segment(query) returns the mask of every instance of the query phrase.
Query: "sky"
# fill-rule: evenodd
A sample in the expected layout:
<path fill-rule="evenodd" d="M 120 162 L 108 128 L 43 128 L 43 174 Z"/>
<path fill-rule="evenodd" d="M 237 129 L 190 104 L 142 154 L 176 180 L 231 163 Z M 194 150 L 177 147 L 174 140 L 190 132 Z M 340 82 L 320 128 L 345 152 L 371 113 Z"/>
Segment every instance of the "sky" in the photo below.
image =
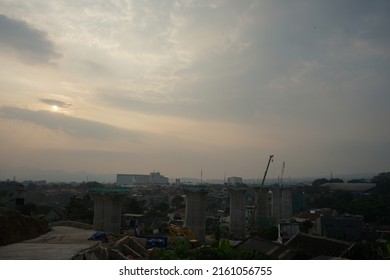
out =
<path fill-rule="evenodd" d="M 68 0 L 64 1 L 28 0 L 1 0 L 0 5 L 0 168 L 33 168 L 41 170 L 61 170 L 66 172 L 123 173 L 148 174 L 155 170 L 170 178 L 189 177 L 220 178 L 232 176 L 262 178 L 270 154 L 275 156 L 268 175 L 274 178 L 281 174 L 282 164 L 286 163 L 284 175 L 293 177 L 329 175 L 390 171 L 390 91 L 390 0 L 323 0 L 195 1 Z"/>

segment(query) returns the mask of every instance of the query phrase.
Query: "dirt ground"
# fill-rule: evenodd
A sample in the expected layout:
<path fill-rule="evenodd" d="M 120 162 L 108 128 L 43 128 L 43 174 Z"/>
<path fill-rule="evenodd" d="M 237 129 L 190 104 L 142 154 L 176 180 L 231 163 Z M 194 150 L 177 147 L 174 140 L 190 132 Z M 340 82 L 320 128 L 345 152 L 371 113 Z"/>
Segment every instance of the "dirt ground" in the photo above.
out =
<path fill-rule="evenodd" d="M 100 241 L 92 241 L 87 239 L 96 231 L 63 226 L 55 226 L 51 231 L 36 238 L 4 246 L 0 246 L 0 259 L 5 260 L 64 260 L 71 259 L 77 252 L 91 247 Z"/>

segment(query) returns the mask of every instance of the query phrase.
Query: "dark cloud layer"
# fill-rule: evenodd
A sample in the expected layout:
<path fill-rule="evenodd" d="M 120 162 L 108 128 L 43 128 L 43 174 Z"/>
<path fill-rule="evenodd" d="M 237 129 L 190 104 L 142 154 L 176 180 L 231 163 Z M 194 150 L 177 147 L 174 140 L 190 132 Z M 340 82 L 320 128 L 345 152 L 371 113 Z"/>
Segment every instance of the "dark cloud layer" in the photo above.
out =
<path fill-rule="evenodd" d="M 49 63 L 54 59 L 60 57 L 60 55 L 56 50 L 53 42 L 48 39 L 46 33 L 33 27 L 26 22 L 10 18 L 4 15 L 0 15 L 0 48 L 4 50 L 10 50 L 17 54 L 24 62 L 36 64 L 43 63 Z"/>
<path fill-rule="evenodd" d="M 76 137 L 89 138 L 100 140 L 104 140 L 116 138 L 126 138 L 133 142 L 138 142 L 142 139 L 142 134 L 138 132 L 123 129 L 110 125 L 85 119 L 73 117 L 67 115 L 45 111 L 35 111 L 14 107 L 5 107 L 0 107 L 0 115 L 9 119 L 15 119 L 31 123 L 48 128 L 49 129 L 57 131 L 61 131 L 65 133 Z"/>

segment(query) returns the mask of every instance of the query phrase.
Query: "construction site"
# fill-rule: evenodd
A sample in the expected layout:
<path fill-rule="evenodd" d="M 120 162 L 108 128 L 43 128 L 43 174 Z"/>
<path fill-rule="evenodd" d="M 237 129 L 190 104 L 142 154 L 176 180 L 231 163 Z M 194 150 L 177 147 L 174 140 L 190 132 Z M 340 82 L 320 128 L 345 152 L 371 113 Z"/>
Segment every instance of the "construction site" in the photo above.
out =
<path fill-rule="evenodd" d="M 302 201 L 303 190 L 299 187 L 284 186 L 283 181 L 284 162 L 282 167 L 280 184 L 265 185 L 268 170 L 274 156 L 270 154 L 261 183 L 250 186 L 241 183 L 240 178 L 234 177 L 235 184 L 214 185 L 206 184 L 181 184 L 170 186 L 126 187 L 114 185 L 88 188 L 84 198 L 91 200 L 93 218 L 89 224 L 62 219 L 46 224 L 39 220 L 24 216 L 16 211 L 2 211 L 0 216 L 2 237 L 0 247 L 0 259 L 75 259 L 79 260 L 102 259 L 171 259 L 180 258 L 189 259 L 228 258 L 287 259 L 308 259 L 324 256 L 331 258 L 347 258 L 355 244 L 353 240 L 335 240 L 322 235 L 319 222 L 327 215 L 334 215 L 334 211 L 322 211 L 313 220 L 301 219 L 305 216 L 298 212 L 296 195 Z M 148 212 L 132 213 L 127 209 L 134 209 L 131 204 L 146 198 L 147 193 L 151 207 Z M 311 232 L 302 231 L 304 223 L 313 225 Z M 355 218 L 344 221 L 353 221 L 357 227 L 360 220 Z M 299 209 L 303 209 L 305 203 L 301 204 Z M 175 209 L 170 215 L 168 209 Z M 326 223 L 332 222 L 328 217 Z"/>
<path fill-rule="evenodd" d="M 200 248 L 218 242 L 214 236 L 206 234 L 207 214 L 207 205 L 210 186 L 206 185 L 177 185 L 177 189 L 185 200 L 185 211 L 184 216 L 172 220 L 152 232 L 145 232 L 142 224 L 137 221 L 130 227 L 123 226 L 122 206 L 125 200 L 130 194 L 131 187 L 115 187 L 89 188 L 88 193 L 93 202 L 93 225 L 69 221 L 60 221 L 49 224 L 37 237 L 10 244 L 0 247 L 0 259 L 147 259 L 157 250 L 171 250 L 181 240 L 188 242 L 191 249 Z M 276 224 L 291 215 L 291 195 L 288 188 L 264 188 L 264 182 L 270 162 L 274 156 L 270 156 L 261 186 L 256 188 L 256 200 L 251 212 L 248 216 L 246 196 L 249 187 L 242 185 L 235 185 L 226 187 L 229 204 L 228 239 L 233 240 L 232 244 L 236 244 L 254 233 L 259 225 L 267 226 Z M 22 229 L 13 229 L 17 232 Z M 34 228 L 30 224 L 28 228 Z"/>

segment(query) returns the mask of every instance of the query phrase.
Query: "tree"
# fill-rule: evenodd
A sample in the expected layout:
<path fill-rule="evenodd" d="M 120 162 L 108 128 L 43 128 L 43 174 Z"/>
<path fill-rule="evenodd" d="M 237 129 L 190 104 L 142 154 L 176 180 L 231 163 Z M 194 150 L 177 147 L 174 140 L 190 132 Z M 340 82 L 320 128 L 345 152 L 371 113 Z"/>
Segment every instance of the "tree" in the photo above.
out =
<path fill-rule="evenodd" d="M 342 179 L 338 178 L 333 178 L 329 180 L 329 183 L 344 183 L 344 181 Z"/>
<path fill-rule="evenodd" d="M 169 208 L 170 208 L 168 203 L 165 202 L 161 202 L 159 203 L 154 206 L 153 207 L 152 212 L 157 213 L 165 214 L 165 216 L 168 212 Z"/>
<path fill-rule="evenodd" d="M 122 211 L 123 213 L 142 214 L 144 213 L 144 205 L 136 199 L 134 198 L 127 198 L 124 202 L 122 207 Z"/>
<path fill-rule="evenodd" d="M 81 198 L 79 198 L 74 195 L 71 197 L 69 203 L 66 205 L 65 210 L 67 219 L 84 223 L 92 224 L 93 222 L 93 212 L 92 208 L 93 206 L 93 202 L 89 195 L 90 194 L 86 194 Z"/>
<path fill-rule="evenodd" d="M 355 214 L 364 216 L 364 221 L 370 223 L 390 224 L 390 172 L 386 172 L 384 173 L 380 173 L 373 178 L 372 182 L 376 183 L 376 188 L 371 193 L 371 195 L 362 195 L 356 194 L 346 191 L 338 190 L 334 192 L 326 192 L 315 198 L 311 206 L 314 208 L 330 208 L 334 209 L 338 212 L 343 213 Z"/>
<path fill-rule="evenodd" d="M 264 239 L 274 241 L 278 239 L 278 227 L 274 226 L 266 228 L 265 228 L 261 230 L 257 233 L 257 236 Z"/>
<path fill-rule="evenodd" d="M 312 186 L 319 186 L 321 185 L 329 182 L 329 180 L 325 178 L 320 178 L 322 179 L 317 179 L 312 182 Z"/>
<path fill-rule="evenodd" d="M 267 259 L 272 259 L 264 253 L 258 251 L 252 250 L 244 250 L 236 249 L 232 247 L 227 239 L 223 239 L 215 246 L 211 246 L 207 245 L 192 249 L 190 243 L 188 239 L 185 238 L 177 241 L 175 247 L 171 249 L 157 249 L 153 255 L 153 259 L 168 260 L 166 259 L 175 260 L 220 260 L 226 260 L 230 259 L 245 260 L 258 259 L 256 260 Z"/>
<path fill-rule="evenodd" d="M 184 208 L 185 206 L 185 202 L 184 198 L 180 195 L 176 195 L 171 201 L 171 204 L 172 208 L 177 209 Z"/>
<path fill-rule="evenodd" d="M 373 181 L 375 183 L 379 193 L 382 195 L 386 195 L 388 199 L 389 198 L 390 192 L 390 172 L 385 172 L 381 173 L 377 174 L 379 175 L 374 176 Z"/>
<path fill-rule="evenodd" d="M 37 206 L 35 204 L 31 203 L 28 203 L 21 206 L 20 207 L 20 211 L 23 215 L 32 216 L 36 216 L 37 214 Z"/>

